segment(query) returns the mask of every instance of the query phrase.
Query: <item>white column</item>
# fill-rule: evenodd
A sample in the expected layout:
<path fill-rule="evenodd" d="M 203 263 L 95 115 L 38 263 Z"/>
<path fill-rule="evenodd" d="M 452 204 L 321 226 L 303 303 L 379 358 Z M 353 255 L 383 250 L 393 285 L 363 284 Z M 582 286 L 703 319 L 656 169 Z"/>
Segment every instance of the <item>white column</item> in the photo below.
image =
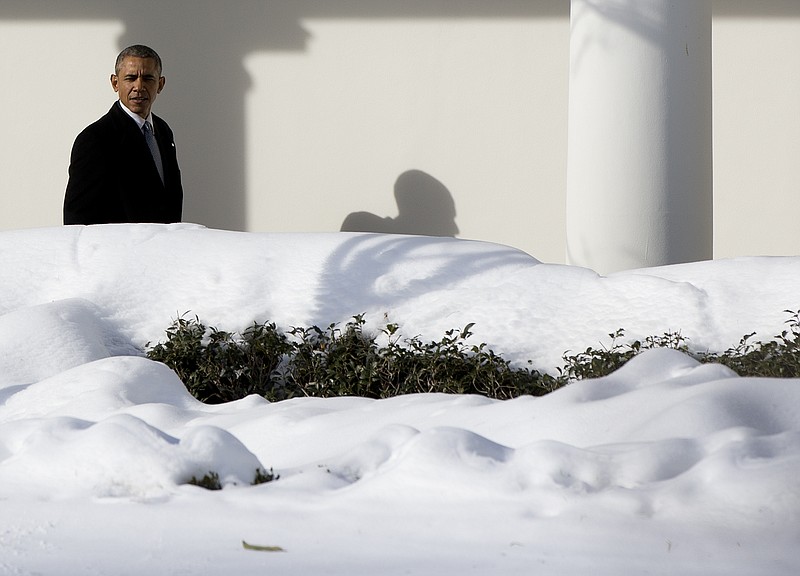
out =
<path fill-rule="evenodd" d="M 712 258 L 712 107 L 711 68 L 711 8 L 709 0 L 571 0 L 570 75 L 567 195 L 567 262 L 588 267 L 602 273 Z"/>

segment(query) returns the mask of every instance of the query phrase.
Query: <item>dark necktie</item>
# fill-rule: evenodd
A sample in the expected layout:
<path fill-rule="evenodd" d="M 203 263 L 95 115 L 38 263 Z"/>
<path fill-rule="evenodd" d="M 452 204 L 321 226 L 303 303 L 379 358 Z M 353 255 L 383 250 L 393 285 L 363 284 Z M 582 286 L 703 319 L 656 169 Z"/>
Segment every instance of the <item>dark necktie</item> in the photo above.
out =
<path fill-rule="evenodd" d="M 145 139 L 152 155 L 160 177 L 163 183 L 164 181 L 163 166 L 157 142 L 156 141 L 151 124 L 149 122 L 145 122 L 143 129 Z"/>

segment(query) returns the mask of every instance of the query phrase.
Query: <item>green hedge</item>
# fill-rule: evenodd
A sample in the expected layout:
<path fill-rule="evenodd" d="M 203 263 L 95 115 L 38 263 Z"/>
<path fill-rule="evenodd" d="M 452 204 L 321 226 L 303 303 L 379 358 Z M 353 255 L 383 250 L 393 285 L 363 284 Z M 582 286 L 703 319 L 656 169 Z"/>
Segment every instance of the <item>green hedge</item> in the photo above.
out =
<path fill-rule="evenodd" d="M 256 393 L 274 401 L 300 396 L 357 396 L 380 398 L 413 393 L 436 392 L 459 394 L 478 394 L 497 399 L 507 399 L 522 395 L 543 395 L 576 380 L 606 376 L 643 350 L 662 347 L 678 349 L 704 362 L 724 363 L 742 376 L 800 377 L 800 311 L 788 311 L 787 329 L 768 342 L 752 341 L 754 334 L 743 336 L 738 345 L 720 353 L 690 351 L 687 337 L 676 331 L 625 343 L 623 329 L 609 334 L 610 344 L 563 356 L 564 365 L 551 374 L 529 367 L 515 367 L 483 344 L 469 344 L 473 325 L 447 331 L 439 341 L 424 342 L 419 337 L 401 338 L 397 324 L 387 324 L 378 335 L 365 332 L 363 315 L 358 315 L 343 326 L 332 324 L 323 330 L 316 326 L 280 331 L 274 323 L 254 324 L 239 335 L 205 326 L 199 319 L 179 318 L 166 330 L 167 340 L 148 348 L 147 357 L 165 363 L 176 372 L 192 395 L 207 403 L 222 403 Z M 386 344 L 378 345 L 379 334 Z"/>

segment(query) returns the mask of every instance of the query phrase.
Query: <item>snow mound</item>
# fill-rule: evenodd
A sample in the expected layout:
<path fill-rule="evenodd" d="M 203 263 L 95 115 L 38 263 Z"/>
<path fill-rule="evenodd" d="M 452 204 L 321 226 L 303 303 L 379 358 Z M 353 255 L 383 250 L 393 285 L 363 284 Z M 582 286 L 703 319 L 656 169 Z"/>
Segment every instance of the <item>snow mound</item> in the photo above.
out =
<path fill-rule="evenodd" d="M 722 366 L 704 365 L 675 350 L 649 350 L 607 377 L 574 383 L 546 396 L 497 401 L 482 397 L 423 394 L 376 400 L 361 398 L 297 398 L 274 404 L 255 396 L 211 407 L 194 400 L 170 368 L 145 358 L 144 347 L 161 340 L 171 321 L 187 312 L 222 330 L 242 330 L 255 321 L 275 321 L 281 328 L 330 325 L 363 313 L 371 330 L 396 322 L 405 336 L 438 341 L 446 330 L 474 323 L 475 339 L 511 360 L 544 369 L 560 366 L 562 353 L 597 346 L 620 327 L 633 339 L 679 329 L 697 349 L 723 351 L 751 331 L 766 340 L 785 329 L 786 311 L 800 309 L 800 258 L 750 258 L 631 271 L 603 277 L 587 269 L 547 264 L 509 247 L 455 239 L 365 234 L 247 234 L 185 225 L 98 226 L 0 232 L 0 505 L 0 572 L 152 574 L 171 572 L 257 574 L 531 574 L 695 574 L 795 576 L 800 570 L 795 546 L 800 539 L 800 387 L 797 380 L 741 378 Z M 214 472 L 225 488 L 213 492 L 184 484 Z M 280 480 L 251 487 L 257 469 L 279 473 Z M 281 548 L 282 555 L 242 548 L 242 541 Z"/>

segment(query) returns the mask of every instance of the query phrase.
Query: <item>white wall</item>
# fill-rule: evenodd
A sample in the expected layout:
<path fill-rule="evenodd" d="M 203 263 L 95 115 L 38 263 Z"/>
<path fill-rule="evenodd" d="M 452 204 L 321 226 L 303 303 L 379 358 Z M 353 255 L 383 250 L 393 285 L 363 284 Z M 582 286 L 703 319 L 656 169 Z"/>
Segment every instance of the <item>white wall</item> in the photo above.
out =
<path fill-rule="evenodd" d="M 117 51 L 134 41 L 153 45 L 164 57 L 167 86 L 154 107 L 175 129 L 186 192 L 184 219 L 214 227 L 260 231 L 337 231 L 349 213 L 364 211 L 381 218 L 399 215 L 393 189 L 398 176 L 412 168 L 429 174 L 452 195 L 460 237 L 483 239 L 516 246 L 545 261 L 564 262 L 569 23 L 569 0 L 440 0 L 397 2 L 393 0 L 154 1 L 144 0 L 131 6 L 96 0 L 35 2 L 4 0 L 0 7 L 0 76 L 7 81 L 0 98 L 5 123 L 0 145 L 0 229 L 59 225 L 71 143 L 78 131 L 105 112 L 115 98 L 108 81 Z M 714 102 L 715 256 L 800 253 L 800 232 L 795 224 L 800 192 L 800 2 L 720 0 L 714 3 Z"/>
<path fill-rule="evenodd" d="M 57 225 L 61 223 L 63 199 L 71 144 L 78 132 L 107 109 L 114 100 L 108 79 L 117 48 L 117 40 L 123 28 L 122 22 L 112 20 L 83 21 L 68 23 L 39 19 L 24 21 L 5 19 L 3 6 L 0 10 L 0 76 L 4 81 L 0 94 L 3 127 L 0 131 L 0 229 Z"/>
<path fill-rule="evenodd" d="M 565 134 L 567 73 L 564 63 L 567 38 L 562 21 L 549 19 L 461 20 L 430 18 L 418 22 L 407 20 L 308 20 L 303 23 L 310 35 L 307 50 L 297 55 L 259 53 L 248 56 L 244 63 L 254 82 L 247 95 L 248 203 L 248 228 L 255 230 L 338 230 L 347 214 L 364 210 L 385 218 L 399 215 L 393 187 L 398 176 L 409 169 L 421 170 L 439 180 L 453 197 L 456 212 L 455 221 L 462 237 L 489 239 L 526 248 L 551 259 L 562 258 L 564 227 Z"/>
<path fill-rule="evenodd" d="M 715 258 L 742 255 L 800 255 L 800 2 L 792 2 L 791 18 L 775 13 L 766 17 L 719 18 L 714 27 L 714 134 Z"/>

